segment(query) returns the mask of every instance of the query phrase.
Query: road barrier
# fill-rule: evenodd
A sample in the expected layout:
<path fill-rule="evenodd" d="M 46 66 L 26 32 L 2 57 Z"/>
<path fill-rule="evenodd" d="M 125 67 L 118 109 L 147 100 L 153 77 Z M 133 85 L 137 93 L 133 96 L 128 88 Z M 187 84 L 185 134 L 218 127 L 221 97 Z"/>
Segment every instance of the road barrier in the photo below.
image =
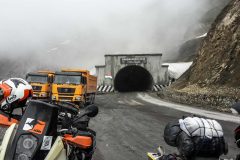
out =
<path fill-rule="evenodd" d="M 114 87 L 110 85 L 99 85 L 101 86 L 97 86 L 97 92 L 100 93 L 109 93 L 114 92 Z"/>
<path fill-rule="evenodd" d="M 161 85 L 155 84 L 154 86 L 153 84 L 153 88 L 152 91 L 156 92 L 164 90 L 165 87 L 166 89 L 167 85 Z"/>
<path fill-rule="evenodd" d="M 97 93 L 101 94 L 102 93 L 111 93 L 115 91 L 114 88 L 114 86 L 110 85 L 101 85 L 97 86 Z M 165 89 L 168 85 L 162 85 L 157 84 L 153 85 L 152 91 L 155 92 L 161 91 Z"/>

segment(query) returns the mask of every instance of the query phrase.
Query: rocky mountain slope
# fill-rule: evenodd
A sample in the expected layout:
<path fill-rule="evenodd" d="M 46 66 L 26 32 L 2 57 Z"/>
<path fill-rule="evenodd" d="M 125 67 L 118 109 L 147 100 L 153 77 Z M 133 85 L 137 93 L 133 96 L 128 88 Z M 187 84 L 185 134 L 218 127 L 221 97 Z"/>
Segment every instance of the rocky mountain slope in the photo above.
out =
<path fill-rule="evenodd" d="M 211 29 L 209 31 L 207 36 L 202 43 L 197 53 L 197 58 L 195 59 L 193 64 L 190 68 L 176 83 L 172 85 L 170 91 L 178 92 L 178 93 L 190 95 L 194 95 L 196 100 L 194 100 L 190 103 L 208 104 L 221 106 L 222 105 L 227 107 L 236 101 L 240 100 L 240 32 L 240 0 L 233 0 L 225 7 L 212 25 Z M 207 98 L 211 97 L 211 99 Z"/>
<path fill-rule="evenodd" d="M 189 62 L 194 60 L 192 59 L 195 59 L 197 51 L 204 38 L 205 37 L 200 37 L 202 38 L 197 38 L 189 40 L 182 44 L 179 49 L 179 54 L 176 59 L 175 61 L 180 62 Z"/>
<path fill-rule="evenodd" d="M 178 56 L 171 60 L 173 62 L 186 62 L 193 61 L 195 58 L 197 54 L 197 50 L 198 50 L 204 38 L 205 37 L 203 37 L 199 35 L 203 35 L 208 32 L 211 27 L 212 24 L 216 18 L 220 13 L 223 8 L 231 1 L 229 0 L 213 0 L 209 1 L 209 3 L 210 7 L 211 6 L 209 10 L 205 11 L 205 13 L 199 21 L 199 24 L 192 26 L 188 29 L 185 39 L 189 39 L 181 45 L 178 50 Z M 190 37 L 188 36 L 191 35 Z"/>

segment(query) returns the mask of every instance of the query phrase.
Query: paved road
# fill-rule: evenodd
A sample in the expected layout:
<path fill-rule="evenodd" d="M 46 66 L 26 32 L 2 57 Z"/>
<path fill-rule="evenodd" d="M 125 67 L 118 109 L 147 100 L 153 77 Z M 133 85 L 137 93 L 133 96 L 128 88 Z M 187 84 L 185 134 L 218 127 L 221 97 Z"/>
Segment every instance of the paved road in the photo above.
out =
<path fill-rule="evenodd" d="M 90 127 L 97 131 L 97 149 L 93 160 L 142 160 L 146 159 L 146 151 L 154 151 L 157 146 L 161 145 L 165 147 L 167 152 L 176 152 L 176 149 L 168 146 L 163 139 L 163 131 L 166 124 L 171 121 L 180 118 L 184 115 L 190 115 L 188 113 L 170 108 L 167 108 L 160 105 L 149 103 L 139 98 L 138 93 L 117 93 L 119 94 L 99 95 L 96 98 L 96 103 L 100 109 L 99 115 L 91 121 Z M 233 135 L 233 131 L 237 124 L 233 122 L 219 121 L 222 125 L 225 133 L 225 137 L 229 145 L 229 153 L 226 158 L 232 157 L 238 153 L 238 150 L 234 143 Z"/>

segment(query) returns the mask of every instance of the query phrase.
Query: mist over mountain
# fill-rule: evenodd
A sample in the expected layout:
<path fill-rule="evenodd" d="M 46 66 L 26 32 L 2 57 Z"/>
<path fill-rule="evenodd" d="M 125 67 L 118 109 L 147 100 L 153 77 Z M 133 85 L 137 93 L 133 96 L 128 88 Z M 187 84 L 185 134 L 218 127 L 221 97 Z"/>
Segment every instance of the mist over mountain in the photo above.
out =
<path fill-rule="evenodd" d="M 187 62 L 192 61 L 196 58 L 197 52 L 202 42 L 206 36 L 212 24 L 216 18 L 220 13 L 225 6 L 231 1 L 229 0 L 222 0 L 216 1 L 212 0 L 214 1 L 209 1 L 209 3 L 212 7 L 206 11 L 205 12 L 200 19 L 199 22 L 189 27 L 184 37 L 185 41 L 181 44 L 175 48 L 175 55 L 174 53 L 175 57 L 174 56 L 167 59 L 167 61 L 174 62 Z"/>
<path fill-rule="evenodd" d="M 221 8 L 228 0 L 203 0 L 199 1 L 195 0 L 159 0 L 138 0 L 126 1 L 106 0 L 102 1 L 94 0 L 36 0 L 38 1 L 25 0 L 21 1 L 0 1 L 0 17 L 1 21 L 0 30 L 0 63 L 6 65 L 16 65 L 19 67 L 6 67 L 1 74 L 7 75 L 10 72 L 17 72 L 29 70 L 35 70 L 39 68 L 81 67 L 82 68 L 92 69 L 95 65 L 104 63 L 104 54 L 127 53 L 127 54 L 138 53 L 136 54 L 144 53 L 159 52 L 164 53 L 164 59 L 172 59 L 178 55 L 178 50 L 182 43 L 208 30 L 208 26 L 215 17 L 215 14 L 208 14 L 212 9 L 216 9 L 216 13 L 220 12 Z M 208 18 L 203 18 L 205 14 Z"/>
<path fill-rule="evenodd" d="M 198 47 L 193 63 L 189 69 L 161 95 L 166 98 L 179 103 L 192 104 L 209 109 L 216 109 L 220 111 L 230 112 L 230 109 L 233 104 L 240 101 L 240 72 L 239 74 L 240 66 L 239 64 L 240 60 L 240 11 L 240 0 L 232 0 L 221 12 L 217 17 L 211 27 L 206 37 L 203 38 L 202 41 Z"/>

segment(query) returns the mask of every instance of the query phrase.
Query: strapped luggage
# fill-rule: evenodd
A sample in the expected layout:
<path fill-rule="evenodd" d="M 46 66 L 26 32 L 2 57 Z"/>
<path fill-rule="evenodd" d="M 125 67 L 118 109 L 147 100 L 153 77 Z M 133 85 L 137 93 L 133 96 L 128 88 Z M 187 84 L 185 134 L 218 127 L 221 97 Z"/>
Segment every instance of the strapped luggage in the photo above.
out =
<path fill-rule="evenodd" d="M 188 118 L 181 119 L 177 122 L 172 122 L 168 124 L 165 128 L 164 133 L 164 138 L 167 144 L 178 148 L 180 154 L 187 158 L 196 156 L 207 157 L 211 156 L 212 157 L 218 157 L 223 154 L 226 154 L 228 150 L 226 149 L 228 148 L 223 136 L 223 131 L 221 126 L 217 121 L 213 120 L 195 117 L 186 117 Z"/>

